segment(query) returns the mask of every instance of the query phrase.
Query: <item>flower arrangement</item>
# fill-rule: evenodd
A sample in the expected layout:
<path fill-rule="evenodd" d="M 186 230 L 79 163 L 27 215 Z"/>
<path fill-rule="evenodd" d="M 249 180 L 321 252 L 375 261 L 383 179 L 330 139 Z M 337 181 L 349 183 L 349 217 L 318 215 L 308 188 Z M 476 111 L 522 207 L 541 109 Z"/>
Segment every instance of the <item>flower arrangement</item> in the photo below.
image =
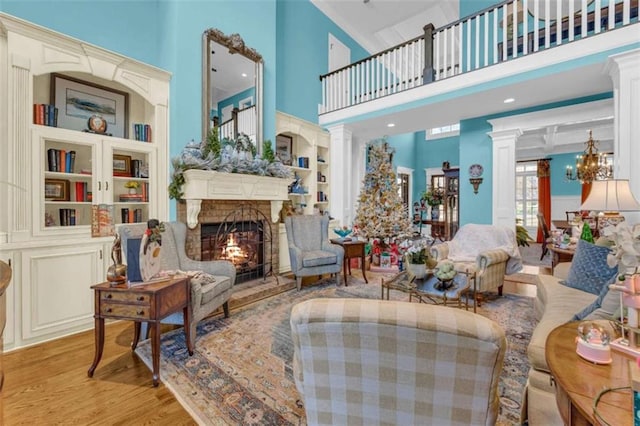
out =
<path fill-rule="evenodd" d="M 124 185 L 125 188 L 131 189 L 135 189 L 139 188 L 140 185 L 138 181 L 127 181 Z"/>
<path fill-rule="evenodd" d="M 413 245 L 406 249 L 405 256 L 408 263 L 417 264 L 425 264 L 428 256 L 427 248 Z"/>
<path fill-rule="evenodd" d="M 607 262 L 610 267 L 618 265 L 620 277 L 623 280 L 625 275 L 631 275 L 639 273 L 640 259 L 640 224 L 630 225 L 626 222 L 622 222 L 614 226 L 609 226 L 603 229 L 604 236 L 611 241 L 611 252 L 607 258 Z"/>
<path fill-rule="evenodd" d="M 426 191 L 422 195 L 422 199 L 424 199 L 429 206 L 438 206 L 444 204 L 444 189 L 442 188 L 429 186 Z"/>

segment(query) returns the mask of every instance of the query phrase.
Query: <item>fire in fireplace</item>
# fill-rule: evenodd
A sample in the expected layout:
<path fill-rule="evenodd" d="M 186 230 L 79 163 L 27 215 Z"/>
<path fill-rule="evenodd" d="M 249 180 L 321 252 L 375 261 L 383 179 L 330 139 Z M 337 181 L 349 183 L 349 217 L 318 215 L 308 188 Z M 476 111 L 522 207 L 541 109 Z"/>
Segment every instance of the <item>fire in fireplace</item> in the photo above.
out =
<path fill-rule="evenodd" d="M 272 252 L 270 225 L 267 218 L 263 216 L 261 212 L 251 210 L 247 211 L 243 208 L 241 212 L 236 211 L 227 216 L 223 222 L 217 223 L 207 223 L 201 225 L 201 260 L 219 260 L 223 259 L 231 261 L 236 266 L 236 283 L 244 282 L 266 277 L 269 273 L 273 273 L 271 262 Z"/>

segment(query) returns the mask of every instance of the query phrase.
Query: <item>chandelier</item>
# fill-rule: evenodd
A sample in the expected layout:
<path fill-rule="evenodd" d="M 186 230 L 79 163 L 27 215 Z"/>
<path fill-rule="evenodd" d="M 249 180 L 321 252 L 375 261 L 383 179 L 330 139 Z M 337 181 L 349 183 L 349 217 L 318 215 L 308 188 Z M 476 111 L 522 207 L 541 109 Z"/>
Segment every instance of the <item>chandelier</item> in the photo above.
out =
<path fill-rule="evenodd" d="M 567 165 L 565 176 L 567 180 L 578 180 L 582 183 L 591 183 L 597 180 L 605 180 L 613 178 L 613 163 L 607 159 L 607 153 L 599 153 L 596 144 L 592 137 L 592 132 L 590 129 L 589 134 L 589 139 L 586 143 L 587 146 L 584 152 L 576 157 L 576 171 L 574 175 L 573 166 Z"/>

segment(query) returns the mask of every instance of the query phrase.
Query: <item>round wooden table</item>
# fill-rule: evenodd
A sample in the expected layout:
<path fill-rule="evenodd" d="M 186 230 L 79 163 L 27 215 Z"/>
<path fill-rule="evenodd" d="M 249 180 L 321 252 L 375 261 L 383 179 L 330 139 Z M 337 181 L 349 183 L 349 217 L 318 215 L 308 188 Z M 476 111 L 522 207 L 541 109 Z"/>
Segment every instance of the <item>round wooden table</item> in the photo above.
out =
<path fill-rule="evenodd" d="M 555 329 L 550 333 L 546 341 L 545 354 L 546 360 L 556 384 L 556 399 L 559 411 L 566 425 L 597 425 L 602 424 L 593 413 L 593 403 L 598 394 L 604 389 L 631 386 L 628 363 L 633 358 L 616 351 L 611 351 L 613 362 L 608 365 L 598 365 L 585 360 L 576 353 L 576 342 L 578 322 L 570 322 Z M 631 389 L 604 393 L 597 406 L 597 410 L 601 417 L 610 425 L 633 425 L 632 411 L 633 406 Z"/>

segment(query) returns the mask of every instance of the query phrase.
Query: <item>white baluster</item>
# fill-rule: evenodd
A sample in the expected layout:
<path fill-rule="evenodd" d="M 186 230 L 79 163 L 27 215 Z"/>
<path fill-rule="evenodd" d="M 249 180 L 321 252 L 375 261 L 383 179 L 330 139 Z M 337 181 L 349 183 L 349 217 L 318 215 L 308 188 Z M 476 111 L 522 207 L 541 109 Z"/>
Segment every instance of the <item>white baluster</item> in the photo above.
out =
<path fill-rule="evenodd" d="M 550 24 L 551 20 L 550 5 L 550 0 L 543 0 L 545 5 L 544 7 L 545 13 L 545 48 L 549 48 L 550 44 Z"/>
<path fill-rule="evenodd" d="M 630 0 L 624 0 L 623 3 L 623 20 L 622 24 L 624 25 L 628 25 L 630 21 Z"/>
<path fill-rule="evenodd" d="M 561 45 L 562 43 L 562 26 L 563 28 L 562 19 L 562 1 L 558 1 L 557 3 L 556 18 L 556 45 Z"/>
<path fill-rule="evenodd" d="M 508 9 L 508 5 L 506 4 L 502 6 L 502 35 L 503 53 L 502 57 L 503 61 L 508 60 L 508 40 L 507 33 L 508 35 L 507 29 Z"/>
<path fill-rule="evenodd" d="M 522 51 L 523 56 L 528 54 L 528 37 L 529 39 L 528 30 L 528 0 L 523 0 L 522 12 L 523 14 L 523 31 L 522 29 L 523 37 L 523 53 Z"/>
<path fill-rule="evenodd" d="M 538 0 L 533 0 L 534 2 L 534 15 L 533 19 L 534 31 L 534 42 L 533 51 L 536 52 L 539 50 L 539 27 L 538 23 L 539 19 L 539 4 Z"/>
<path fill-rule="evenodd" d="M 476 41 L 475 44 L 475 68 L 473 69 L 478 69 L 479 67 L 480 51 L 480 17 L 478 16 L 474 18 L 476 22 L 475 29 L 476 29 L 475 34 Z"/>
<path fill-rule="evenodd" d="M 608 9 L 608 29 L 613 29 L 615 26 L 615 1 L 611 0 L 609 0 Z"/>
<path fill-rule="evenodd" d="M 483 66 L 487 66 L 489 63 L 489 14 L 488 12 L 483 15 L 484 17 L 484 52 L 484 62 Z"/>
<path fill-rule="evenodd" d="M 588 13 L 587 12 L 587 0 L 582 0 L 581 15 L 582 19 L 581 20 L 581 38 L 583 38 L 587 37 L 587 17 Z"/>
<path fill-rule="evenodd" d="M 569 24 L 568 31 L 569 41 L 573 41 L 575 36 L 575 9 L 574 2 L 570 0 L 569 5 Z"/>
<path fill-rule="evenodd" d="M 498 46 L 498 14 L 499 10 L 498 8 L 494 8 L 493 13 L 493 29 L 492 34 L 494 34 L 493 41 L 493 62 L 494 64 L 498 62 L 499 53 Z"/>
<path fill-rule="evenodd" d="M 601 32 L 601 4 L 600 0 L 595 0 L 595 11 L 594 34 L 597 34 Z"/>
<path fill-rule="evenodd" d="M 517 4 L 519 3 L 515 0 L 512 4 L 512 34 L 513 56 L 514 59 L 518 57 L 518 39 L 517 35 L 518 23 L 518 9 Z"/>

